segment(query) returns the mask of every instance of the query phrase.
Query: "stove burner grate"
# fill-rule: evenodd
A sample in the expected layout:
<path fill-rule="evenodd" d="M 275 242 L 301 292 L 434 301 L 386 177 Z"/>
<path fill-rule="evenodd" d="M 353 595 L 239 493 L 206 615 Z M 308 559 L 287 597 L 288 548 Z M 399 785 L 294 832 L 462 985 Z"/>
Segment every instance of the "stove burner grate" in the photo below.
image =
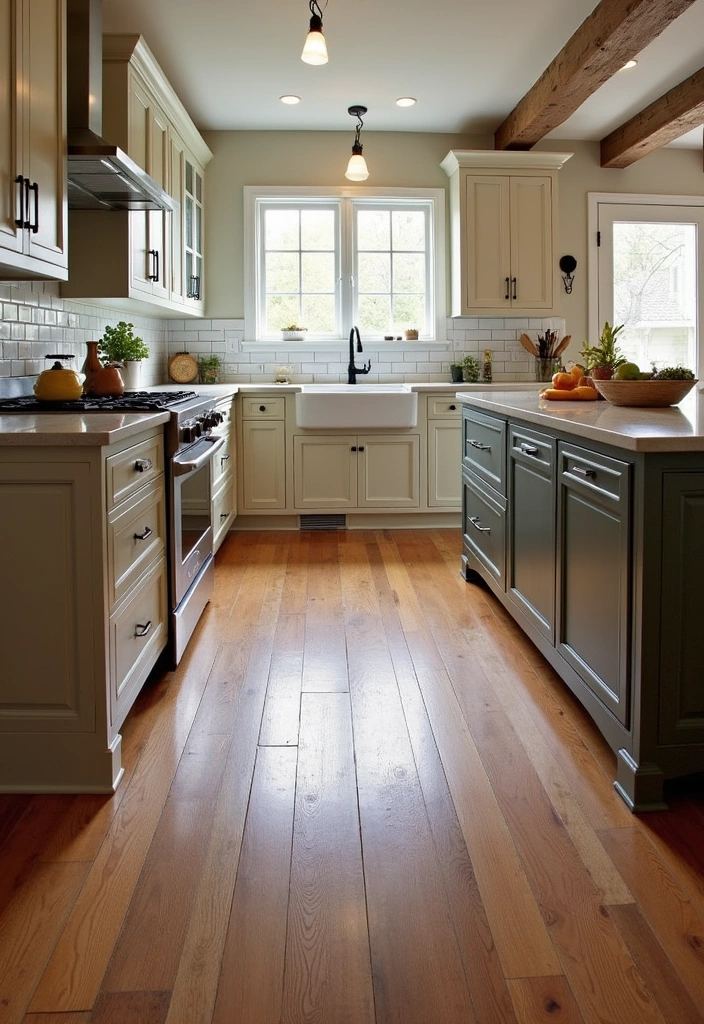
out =
<path fill-rule="evenodd" d="M 132 391 L 119 396 L 84 396 L 78 399 L 63 401 L 41 401 L 33 396 L 22 396 L 0 400 L 0 413 L 11 412 L 74 412 L 95 411 L 99 412 L 122 411 L 161 411 L 197 397 L 197 391 L 158 392 Z"/>

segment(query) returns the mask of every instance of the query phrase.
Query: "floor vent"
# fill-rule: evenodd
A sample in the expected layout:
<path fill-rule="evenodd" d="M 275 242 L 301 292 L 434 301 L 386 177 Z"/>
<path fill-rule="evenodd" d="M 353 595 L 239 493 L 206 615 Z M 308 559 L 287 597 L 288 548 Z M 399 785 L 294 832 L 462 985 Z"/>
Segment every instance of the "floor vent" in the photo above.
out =
<path fill-rule="evenodd" d="M 346 530 L 346 516 L 343 514 L 313 515 L 300 515 L 300 531 L 312 531 L 312 530 L 325 531 Z"/>

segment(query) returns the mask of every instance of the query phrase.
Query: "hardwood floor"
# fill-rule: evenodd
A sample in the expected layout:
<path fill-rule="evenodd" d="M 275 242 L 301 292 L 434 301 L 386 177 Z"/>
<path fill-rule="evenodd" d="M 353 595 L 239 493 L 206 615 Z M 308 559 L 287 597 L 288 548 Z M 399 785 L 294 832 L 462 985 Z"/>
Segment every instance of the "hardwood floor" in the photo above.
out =
<path fill-rule="evenodd" d="M 123 728 L 124 780 L 114 796 L 0 796 L 0 1024 L 588 1024 L 693 1024 L 704 1021 L 704 789 L 701 777 L 669 788 L 670 811 L 633 817 L 612 788 L 616 760 L 580 706 L 491 595 L 459 577 L 460 539 L 457 531 L 363 531 L 332 533 L 232 533 L 218 555 L 215 595 L 179 668 L 150 679 Z"/>

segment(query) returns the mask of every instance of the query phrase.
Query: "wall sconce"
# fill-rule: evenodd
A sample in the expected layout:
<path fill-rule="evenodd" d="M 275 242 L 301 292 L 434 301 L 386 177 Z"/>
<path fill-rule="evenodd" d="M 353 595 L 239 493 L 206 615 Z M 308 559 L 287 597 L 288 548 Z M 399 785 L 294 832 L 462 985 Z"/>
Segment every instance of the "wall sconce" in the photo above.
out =
<path fill-rule="evenodd" d="M 572 290 L 574 273 L 577 265 L 576 259 L 570 255 L 565 255 L 559 259 L 559 267 L 561 272 L 566 294 L 571 294 Z"/>
<path fill-rule="evenodd" d="M 363 123 L 361 115 L 367 114 L 367 107 L 360 105 L 355 105 L 348 108 L 348 113 L 357 118 L 355 140 L 352 149 L 352 153 L 345 173 L 345 177 L 353 181 L 363 181 L 368 178 L 369 172 L 364 158 L 362 154 L 363 148 L 360 142 L 360 133 Z"/>
<path fill-rule="evenodd" d="M 311 14 L 310 25 L 301 56 L 303 62 L 313 65 L 321 65 L 328 62 L 328 56 L 325 38 L 322 31 L 323 26 L 322 17 L 322 11 L 316 0 L 309 0 L 309 7 Z"/>

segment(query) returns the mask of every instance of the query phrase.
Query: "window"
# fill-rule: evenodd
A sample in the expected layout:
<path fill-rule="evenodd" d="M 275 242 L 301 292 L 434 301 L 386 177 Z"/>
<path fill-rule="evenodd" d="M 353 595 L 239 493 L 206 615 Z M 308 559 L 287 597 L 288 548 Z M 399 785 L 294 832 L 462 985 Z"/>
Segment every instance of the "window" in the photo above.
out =
<path fill-rule="evenodd" d="M 260 189 L 245 187 L 247 285 L 245 295 L 246 336 L 265 342 L 279 339 L 281 330 L 294 325 L 307 328 L 307 341 L 345 340 L 353 323 L 368 340 L 400 335 L 403 330 L 417 327 L 420 339 L 434 340 L 444 319 L 444 192 L 440 190 L 380 190 L 377 194 L 365 189 L 317 190 L 307 189 Z"/>
<path fill-rule="evenodd" d="M 590 197 L 590 219 L 595 225 L 600 243 L 595 251 L 597 288 L 591 302 L 592 317 L 601 326 L 605 320 L 626 326 L 619 338 L 619 346 L 627 357 L 647 372 L 652 366 L 685 365 L 700 376 L 704 365 L 703 341 L 704 311 L 700 298 L 704 281 L 704 203 L 697 197 L 594 195 Z M 600 329 L 592 322 L 589 334 L 598 335 Z"/>

